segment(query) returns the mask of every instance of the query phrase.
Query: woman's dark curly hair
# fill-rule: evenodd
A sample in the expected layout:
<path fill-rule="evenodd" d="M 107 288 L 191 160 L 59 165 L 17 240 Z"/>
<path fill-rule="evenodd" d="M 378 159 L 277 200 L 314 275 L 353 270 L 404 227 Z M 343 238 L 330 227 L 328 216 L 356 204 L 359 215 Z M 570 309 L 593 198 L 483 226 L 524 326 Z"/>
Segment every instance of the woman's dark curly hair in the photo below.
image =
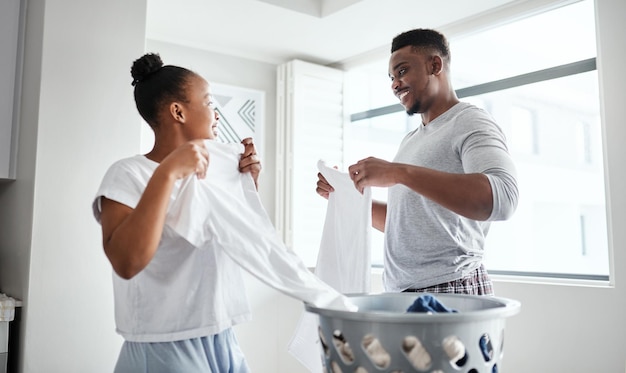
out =
<path fill-rule="evenodd" d="M 188 102 L 186 96 L 186 89 L 192 77 L 197 74 L 185 68 L 169 65 L 164 65 L 159 55 L 154 53 L 148 53 L 133 62 L 131 69 L 132 83 L 134 87 L 134 95 L 136 106 L 140 114 L 143 118 L 150 126 L 155 127 L 158 125 L 158 120 L 159 108 L 173 101 Z"/>

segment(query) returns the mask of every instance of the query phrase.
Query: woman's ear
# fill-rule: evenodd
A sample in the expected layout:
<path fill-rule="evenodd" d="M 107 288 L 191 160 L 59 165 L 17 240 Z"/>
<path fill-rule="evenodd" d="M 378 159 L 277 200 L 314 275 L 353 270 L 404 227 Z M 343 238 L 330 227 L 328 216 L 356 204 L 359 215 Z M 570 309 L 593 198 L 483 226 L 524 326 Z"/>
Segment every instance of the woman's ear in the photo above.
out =
<path fill-rule="evenodd" d="M 172 102 L 170 105 L 169 110 L 170 114 L 175 121 L 179 122 L 184 123 L 185 119 L 183 111 L 183 108 L 181 104 L 177 102 Z"/>

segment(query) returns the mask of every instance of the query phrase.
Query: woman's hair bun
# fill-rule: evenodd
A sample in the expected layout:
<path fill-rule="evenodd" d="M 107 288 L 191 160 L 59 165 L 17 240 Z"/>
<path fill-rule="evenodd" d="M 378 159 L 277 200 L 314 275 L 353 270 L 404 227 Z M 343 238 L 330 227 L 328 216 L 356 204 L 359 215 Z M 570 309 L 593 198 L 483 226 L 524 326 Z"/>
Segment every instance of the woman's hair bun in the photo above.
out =
<path fill-rule="evenodd" d="M 143 81 L 163 67 L 163 62 L 158 54 L 154 53 L 147 53 L 138 59 L 134 61 L 131 70 L 131 75 L 133 79 L 131 84 L 134 86 L 139 83 Z"/>

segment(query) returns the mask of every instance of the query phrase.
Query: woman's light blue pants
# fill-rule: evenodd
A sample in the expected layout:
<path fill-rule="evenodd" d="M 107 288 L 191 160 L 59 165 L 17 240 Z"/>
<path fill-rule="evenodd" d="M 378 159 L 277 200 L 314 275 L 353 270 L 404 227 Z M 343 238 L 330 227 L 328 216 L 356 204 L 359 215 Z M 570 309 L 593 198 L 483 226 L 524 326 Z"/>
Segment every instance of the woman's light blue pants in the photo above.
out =
<path fill-rule="evenodd" d="M 124 342 L 115 369 L 114 373 L 246 373 L 250 373 L 244 355 L 240 349 L 233 330 L 229 328 L 218 334 L 191 339 L 171 342 Z"/>

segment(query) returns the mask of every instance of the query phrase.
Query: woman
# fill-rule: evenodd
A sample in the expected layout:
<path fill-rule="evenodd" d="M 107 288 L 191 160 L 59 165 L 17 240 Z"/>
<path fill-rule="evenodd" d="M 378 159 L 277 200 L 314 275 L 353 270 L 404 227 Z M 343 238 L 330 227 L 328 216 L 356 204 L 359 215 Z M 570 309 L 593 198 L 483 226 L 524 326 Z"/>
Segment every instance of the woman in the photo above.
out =
<path fill-rule="evenodd" d="M 232 296 L 241 293 L 243 283 L 239 268 L 218 250 L 199 250 L 174 232 L 165 222 L 169 203 L 180 187 L 182 179 L 194 174 L 199 178 L 205 178 L 211 158 L 204 144 L 206 139 L 216 139 L 219 114 L 214 110 L 209 84 L 199 75 L 182 67 L 165 65 L 157 54 L 146 54 L 134 62 L 131 71 L 137 110 L 155 133 L 154 147 L 149 153 L 119 160 L 107 171 L 94 202 L 94 214 L 102 227 L 104 251 L 114 270 L 114 285 L 116 328 L 125 340 L 114 372 L 249 372 L 248 368 L 231 327 L 250 318 L 246 296 Z M 261 168 L 252 139 L 248 138 L 241 141 L 246 146 L 239 163 L 240 171 L 250 173 L 256 185 Z"/>

